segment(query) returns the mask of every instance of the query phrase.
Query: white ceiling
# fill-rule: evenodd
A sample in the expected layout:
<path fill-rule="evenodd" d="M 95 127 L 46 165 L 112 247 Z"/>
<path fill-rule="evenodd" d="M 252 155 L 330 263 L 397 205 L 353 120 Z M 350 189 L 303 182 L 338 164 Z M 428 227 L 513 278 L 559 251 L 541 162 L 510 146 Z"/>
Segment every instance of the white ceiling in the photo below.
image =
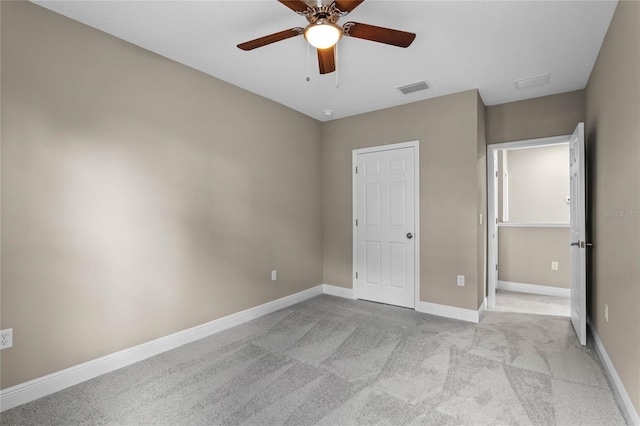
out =
<path fill-rule="evenodd" d="M 322 121 L 339 118 L 466 90 L 478 88 L 485 104 L 492 105 L 581 89 L 585 87 L 617 4 L 613 1 L 425 1 L 367 0 L 339 22 L 354 21 L 417 33 L 415 42 L 407 49 L 346 37 L 339 42 L 338 74 L 340 87 L 336 87 L 336 73 L 319 75 L 315 50 L 311 50 L 309 65 L 304 37 L 296 37 L 247 52 L 235 47 L 239 43 L 293 27 L 305 27 L 306 20 L 275 0 L 195 1 L 87 1 L 45 1 L 35 3 L 125 40 L 282 104 Z M 514 80 L 538 75 L 550 72 L 550 84 L 516 90 Z M 407 95 L 399 92 L 396 87 L 427 80 L 432 89 Z M 333 110 L 333 117 L 324 116 L 323 110 Z"/>

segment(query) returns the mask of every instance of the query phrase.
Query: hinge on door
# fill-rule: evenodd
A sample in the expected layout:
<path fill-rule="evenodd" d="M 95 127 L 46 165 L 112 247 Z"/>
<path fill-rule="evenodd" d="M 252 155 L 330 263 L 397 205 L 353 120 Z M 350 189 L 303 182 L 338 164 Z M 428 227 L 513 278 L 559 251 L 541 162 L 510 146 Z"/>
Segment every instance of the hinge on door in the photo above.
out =
<path fill-rule="evenodd" d="M 496 217 L 495 221 L 496 225 L 498 223 L 498 219 Z"/>
<path fill-rule="evenodd" d="M 498 271 L 498 264 L 496 264 L 496 271 Z"/>
<path fill-rule="evenodd" d="M 358 224 L 358 219 L 356 219 L 355 221 L 355 225 L 357 228 Z"/>
<path fill-rule="evenodd" d="M 358 272 L 356 272 L 356 279 L 358 279 Z"/>
<path fill-rule="evenodd" d="M 356 165 L 355 170 L 356 175 L 358 172 L 358 168 Z"/>
<path fill-rule="evenodd" d="M 496 178 L 498 177 L 498 173 L 496 170 L 495 174 Z"/>

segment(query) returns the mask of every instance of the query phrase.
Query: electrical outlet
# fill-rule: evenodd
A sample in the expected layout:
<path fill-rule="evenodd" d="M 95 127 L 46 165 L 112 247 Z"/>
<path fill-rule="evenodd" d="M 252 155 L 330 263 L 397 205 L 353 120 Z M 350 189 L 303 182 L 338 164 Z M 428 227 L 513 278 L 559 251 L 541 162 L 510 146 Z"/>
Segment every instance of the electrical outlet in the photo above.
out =
<path fill-rule="evenodd" d="M 276 270 L 272 270 L 271 273 L 271 279 L 272 281 L 276 281 L 277 277 L 277 272 Z"/>
<path fill-rule="evenodd" d="M 0 333 L 0 349 L 4 349 L 9 348 L 13 346 L 13 329 L 11 328 L 9 329 L 1 330 Z"/>
<path fill-rule="evenodd" d="M 608 313 L 609 309 L 608 308 L 608 304 L 605 304 L 604 307 L 605 307 L 604 311 L 605 315 L 605 321 L 608 322 L 608 315 L 609 317 Z"/>
<path fill-rule="evenodd" d="M 559 263 L 555 261 L 552 261 L 551 264 L 551 270 L 556 271 L 558 271 Z"/>
<path fill-rule="evenodd" d="M 465 279 L 464 275 L 457 275 L 457 285 L 460 286 L 464 286 L 465 284 Z"/>

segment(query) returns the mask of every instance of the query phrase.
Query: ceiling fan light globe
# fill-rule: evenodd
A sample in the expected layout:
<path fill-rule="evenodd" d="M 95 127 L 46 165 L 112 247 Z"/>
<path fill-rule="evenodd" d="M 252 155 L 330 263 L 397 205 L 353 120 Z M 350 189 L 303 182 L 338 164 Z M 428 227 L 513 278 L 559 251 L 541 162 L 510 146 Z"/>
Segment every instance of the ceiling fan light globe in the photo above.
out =
<path fill-rule="evenodd" d="M 304 37 L 311 45 L 319 49 L 323 49 L 332 47 L 339 41 L 342 36 L 342 28 L 335 24 L 328 22 L 320 22 L 319 22 L 308 25 L 304 31 Z"/>

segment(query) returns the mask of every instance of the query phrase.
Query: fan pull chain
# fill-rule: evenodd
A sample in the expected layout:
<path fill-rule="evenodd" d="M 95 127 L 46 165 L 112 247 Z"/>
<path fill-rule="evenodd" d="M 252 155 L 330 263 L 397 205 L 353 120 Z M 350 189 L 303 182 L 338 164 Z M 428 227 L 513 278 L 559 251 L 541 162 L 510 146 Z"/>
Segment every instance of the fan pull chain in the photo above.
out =
<path fill-rule="evenodd" d="M 307 74 L 306 81 L 309 82 L 310 82 L 310 48 L 309 43 L 306 43 L 307 47 Z"/>

